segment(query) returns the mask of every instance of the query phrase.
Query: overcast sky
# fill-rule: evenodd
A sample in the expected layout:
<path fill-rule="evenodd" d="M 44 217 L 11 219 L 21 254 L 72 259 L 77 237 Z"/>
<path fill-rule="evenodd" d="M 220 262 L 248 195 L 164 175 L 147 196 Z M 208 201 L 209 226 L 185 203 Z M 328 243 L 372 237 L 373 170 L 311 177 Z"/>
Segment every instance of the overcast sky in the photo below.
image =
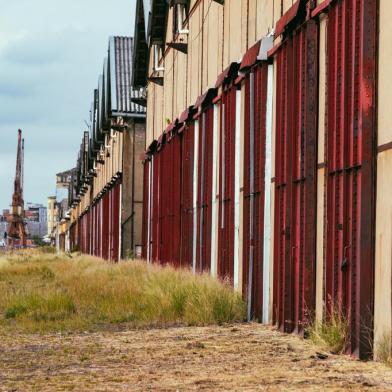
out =
<path fill-rule="evenodd" d="M 7 208 L 11 200 L 15 167 L 16 140 L 18 127 L 23 130 L 26 142 L 25 161 L 25 202 L 35 202 L 46 203 L 46 197 L 55 193 L 55 174 L 75 166 L 78 150 L 85 127 L 84 120 L 88 119 L 93 90 L 97 85 L 107 50 L 109 35 L 133 35 L 134 11 L 136 0 L 0 0 L 0 209 Z"/>

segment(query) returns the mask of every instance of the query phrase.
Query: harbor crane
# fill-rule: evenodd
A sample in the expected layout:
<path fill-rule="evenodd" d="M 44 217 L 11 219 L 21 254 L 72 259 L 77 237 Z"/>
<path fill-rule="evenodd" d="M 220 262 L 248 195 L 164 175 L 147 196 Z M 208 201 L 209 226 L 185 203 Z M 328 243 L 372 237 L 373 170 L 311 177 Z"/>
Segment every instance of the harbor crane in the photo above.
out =
<path fill-rule="evenodd" d="M 17 155 L 16 164 L 16 171 L 14 183 L 14 191 L 12 199 L 12 208 L 9 223 L 8 234 L 7 239 L 8 247 L 13 248 L 22 248 L 26 247 L 26 231 L 24 215 L 23 185 L 24 175 L 24 140 L 22 137 L 22 130 L 18 129 L 18 136 Z"/>

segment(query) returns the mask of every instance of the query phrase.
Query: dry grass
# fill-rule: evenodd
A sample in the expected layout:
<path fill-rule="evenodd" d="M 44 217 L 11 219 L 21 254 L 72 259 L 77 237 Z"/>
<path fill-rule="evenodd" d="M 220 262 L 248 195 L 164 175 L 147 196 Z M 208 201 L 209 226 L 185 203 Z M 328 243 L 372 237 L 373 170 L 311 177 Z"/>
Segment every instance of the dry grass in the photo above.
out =
<path fill-rule="evenodd" d="M 92 333 L 50 334 L 40 334 L 0 333 L 0 391 L 38 391 L 42 392 L 63 391 L 163 391 L 167 392 L 186 391 L 310 391 L 350 391 L 354 392 L 363 391 L 376 392 L 392 390 L 392 370 L 380 363 L 355 361 L 347 356 L 330 355 L 320 358 L 316 348 L 307 341 L 293 335 L 282 334 L 273 328 L 251 323 L 247 323 L 223 326 L 141 329 L 122 331 L 100 331 Z"/>
<path fill-rule="evenodd" d="M 316 322 L 310 326 L 308 330 L 311 341 L 318 346 L 334 354 L 341 354 L 345 351 L 348 339 L 348 322 L 342 313 L 337 310 L 337 306 L 331 310 L 330 315 L 326 319 L 321 322 Z"/>
<path fill-rule="evenodd" d="M 116 326 L 138 327 L 178 325 L 202 325 L 221 324 L 244 320 L 245 307 L 240 295 L 234 292 L 229 286 L 211 278 L 206 275 L 196 276 L 189 271 L 147 265 L 141 262 L 129 261 L 114 265 L 95 258 L 83 256 L 69 257 L 46 253 L 29 251 L 0 257 L 0 328 L 31 332 L 74 331 L 93 330 Z"/>
<path fill-rule="evenodd" d="M 390 366 L 392 366 L 392 343 L 390 334 L 385 333 L 380 340 L 376 342 L 375 353 L 377 360 L 382 362 Z"/>

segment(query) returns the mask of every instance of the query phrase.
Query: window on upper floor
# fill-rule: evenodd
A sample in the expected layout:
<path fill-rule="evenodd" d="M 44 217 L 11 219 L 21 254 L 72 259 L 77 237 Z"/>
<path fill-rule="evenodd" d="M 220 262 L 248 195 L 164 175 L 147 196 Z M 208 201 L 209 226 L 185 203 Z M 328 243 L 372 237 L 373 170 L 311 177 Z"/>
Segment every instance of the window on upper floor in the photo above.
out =
<path fill-rule="evenodd" d="M 161 71 L 165 70 L 164 69 L 163 65 L 158 64 L 163 57 L 163 44 L 156 43 L 154 44 L 153 45 L 153 72 Z"/>
<path fill-rule="evenodd" d="M 187 21 L 189 10 L 189 1 L 187 0 L 174 0 L 172 1 L 173 13 L 173 34 L 174 36 L 178 34 L 187 34 L 189 30 L 184 27 L 186 21 Z"/>

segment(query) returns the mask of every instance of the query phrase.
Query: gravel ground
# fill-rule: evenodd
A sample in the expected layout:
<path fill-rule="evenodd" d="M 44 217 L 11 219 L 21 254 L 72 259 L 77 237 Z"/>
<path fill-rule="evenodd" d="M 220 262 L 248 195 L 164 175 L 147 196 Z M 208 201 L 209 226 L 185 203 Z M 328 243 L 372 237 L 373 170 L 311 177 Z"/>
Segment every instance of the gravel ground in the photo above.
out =
<path fill-rule="evenodd" d="M 0 334 L 0 391 L 197 391 L 392 391 L 392 370 L 379 363 L 355 361 L 346 356 L 322 355 L 310 344 L 295 336 L 282 334 L 270 328 L 255 324 L 245 324 L 221 327 L 183 328 L 119 331 L 63 335 L 57 334 L 46 335 Z"/>

